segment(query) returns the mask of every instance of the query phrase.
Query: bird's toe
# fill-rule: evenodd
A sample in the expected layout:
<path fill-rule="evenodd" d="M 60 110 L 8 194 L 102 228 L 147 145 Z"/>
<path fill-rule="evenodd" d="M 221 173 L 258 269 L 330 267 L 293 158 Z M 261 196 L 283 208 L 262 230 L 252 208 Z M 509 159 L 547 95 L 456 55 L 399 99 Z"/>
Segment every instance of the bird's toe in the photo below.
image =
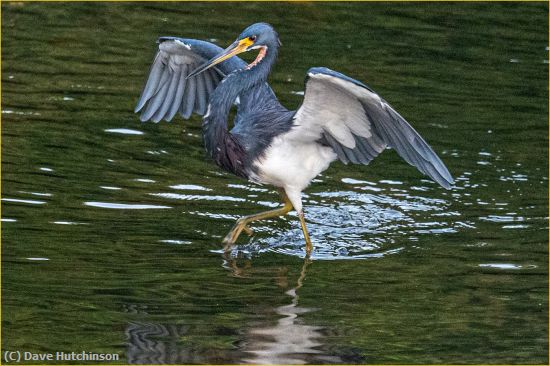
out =
<path fill-rule="evenodd" d="M 249 236 L 252 236 L 254 233 L 253 229 L 252 229 L 247 225 L 243 227 L 243 231 Z"/>

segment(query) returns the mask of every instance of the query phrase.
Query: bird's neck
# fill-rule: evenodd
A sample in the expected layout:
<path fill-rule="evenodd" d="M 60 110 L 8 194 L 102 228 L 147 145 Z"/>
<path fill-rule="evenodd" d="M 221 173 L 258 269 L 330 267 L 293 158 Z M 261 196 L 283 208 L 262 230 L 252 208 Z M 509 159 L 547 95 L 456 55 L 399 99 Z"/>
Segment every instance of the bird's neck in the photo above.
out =
<path fill-rule="evenodd" d="M 218 116 L 226 120 L 233 105 L 237 97 L 257 85 L 266 82 L 277 55 L 277 50 L 275 49 L 266 49 L 263 58 L 255 61 L 243 69 L 236 70 L 227 76 L 217 87 L 214 91 L 210 100 L 212 116 Z"/>
<path fill-rule="evenodd" d="M 203 120 L 203 132 L 206 151 L 213 157 L 219 153 L 224 136 L 227 132 L 227 125 L 229 113 L 236 99 L 241 95 L 258 85 L 266 82 L 272 66 L 276 60 L 277 52 L 276 46 L 272 49 L 266 49 L 262 59 L 253 62 L 248 68 L 236 70 L 223 79 L 211 95 L 207 112 Z"/>

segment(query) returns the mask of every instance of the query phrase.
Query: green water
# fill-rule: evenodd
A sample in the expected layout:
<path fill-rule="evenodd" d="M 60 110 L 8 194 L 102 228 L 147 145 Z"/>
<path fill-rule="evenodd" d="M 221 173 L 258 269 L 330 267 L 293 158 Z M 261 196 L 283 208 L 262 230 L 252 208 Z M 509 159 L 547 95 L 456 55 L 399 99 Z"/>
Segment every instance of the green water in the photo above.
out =
<path fill-rule="evenodd" d="M 432 363 L 547 364 L 548 358 L 548 11 L 547 3 L 263 3 L 116 3 L 86 4 L 2 3 L 2 351 L 116 353 L 122 363 Z M 315 249 L 311 260 L 304 260 L 304 245 L 296 215 L 254 224 L 255 236 L 242 238 L 231 255 L 223 256 L 220 242 L 237 217 L 277 206 L 277 194 L 269 187 L 255 186 L 223 172 L 204 157 L 199 118 L 171 123 L 141 124 L 133 110 L 155 50 L 155 39 L 163 34 L 210 40 L 226 47 L 246 25 L 262 20 L 274 24 L 284 45 L 270 82 L 283 104 L 293 109 L 300 104 L 305 72 L 311 66 L 326 66 L 368 83 L 409 120 L 443 158 L 458 183 L 448 192 L 428 181 L 389 150 L 367 167 L 334 164 L 303 194 L 307 218 Z"/>

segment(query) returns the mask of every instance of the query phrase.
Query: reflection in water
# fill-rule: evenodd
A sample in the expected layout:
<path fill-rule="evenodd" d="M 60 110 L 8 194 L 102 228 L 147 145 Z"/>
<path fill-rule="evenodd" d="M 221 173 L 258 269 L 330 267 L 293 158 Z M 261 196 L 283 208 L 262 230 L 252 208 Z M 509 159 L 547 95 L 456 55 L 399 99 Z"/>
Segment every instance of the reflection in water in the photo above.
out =
<path fill-rule="evenodd" d="M 210 358 L 202 356 L 188 343 L 182 340 L 191 335 L 187 325 L 147 323 L 130 323 L 126 329 L 127 346 L 127 363 L 132 364 L 163 364 L 218 363 L 226 357 L 233 360 L 241 359 L 243 363 L 258 364 L 295 364 L 318 363 L 342 363 L 339 357 L 326 354 L 323 348 L 323 327 L 304 324 L 301 315 L 318 309 L 297 306 L 299 298 L 297 293 L 303 284 L 308 266 L 312 262 L 310 258 L 305 258 L 296 286 L 285 292 L 290 298 L 290 303 L 270 309 L 262 316 L 260 321 L 253 322 L 251 328 L 245 330 L 242 340 L 236 343 L 241 346 L 231 355 L 216 355 L 221 358 Z M 224 267 L 230 269 L 234 277 L 247 277 L 252 268 L 250 262 L 242 268 L 238 266 L 235 259 L 225 256 Z M 273 324 L 270 315 L 272 311 L 282 317 Z M 286 283 L 288 278 L 278 278 L 279 282 Z"/>
<path fill-rule="evenodd" d="M 290 290 L 288 294 L 293 297 L 291 304 L 282 306 L 275 308 L 275 312 L 284 317 L 279 320 L 276 325 L 272 326 L 254 328 L 249 331 L 249 335 L 250 339 L 246 346 L 247 352 L 254 356 L 243 361 L 254 364 L 305 364 L 311 356 L 323 353 L 315 348 L 323 345 L 318 340 L 323 336 L 319 331 L 323 328 L 316 326 L 310 326 L 301 324 L 298 315 L 312 311 L 312 309 L 308 308 L 298 307 L 296 301 L 298 296 Z"/>
<path fill-rule="evenodd" d="M 127 362 L 130 364 L 166 364 L 191 363 L 191 358 L 189 352 L 178 343 L 180 337 L 184 336 L 187 332 L 187 326 L 178 325 L 146 324 L 131 323 L 126 330 L 126 335 L 128 344 L 127 353 Z"/>
<path fill-rule="evenodd" d="M 110 353 L 129 352 L 128 362 L 235 363 L 257 358 L 260 343 L 277 343 L 275 337 L 253 333 L 253 329 L 275 328 L 285 321 L 299 333 L 299 326 L 325 326 L 308 333 L 309 341 L 322 344 L 308 349 L 340 356 L 347 363 L 396 364 L 548 364 L 548 64 L 548 3 L 449 3 L 444 7 L 418 2 L 408 4 L 321 2 L 286 4 L 277 2 L 207 3 L 197 2 L 111 3 L 98 6 L 90 2 L 53 3 L 2 1 L 2 19 L 2 176 L 2 348 L 32 351 L 99 348 Z M 254 237 L 241 237 L 235 251 L 245 279 L 230 277 L 220 268 L 221 257 L 208 251 L 222 248 L 221 239 L 239 217 L 280 205 L 270 186 L 256 186 L 223 173 L 204 157 L 200 117 L 169 124 L 141 124 L 131 110 L 155 49 L 154 38 L 167 33 L 199 38 L 209 33 L 225 46 L 250 16 L 286 24 L 280 30 L 286 57 L 304 68 L 277 68 L 270 82 L 285 106 L 297 106 L 302 98 L 288 92 L 302 90 L 305 70 L 321 61 L 386 91 L 384 95 L 401 106 L 457 177 L 455 189 L 446 192 L 425 179 L 389 150 L 367 167 L 335 164 L 304 193 L 309 230 L 316 248 L 296 305 L 286 291 L 295 286 L 304 257 L 303 235 L 295 215 L 253 224 Z M 287 357 L 323 363 L 322 353 L 293 354 Z M 296 34 L 307 35 L 308 52 L 303 52 L 304 40 L 292 40 Z M 303 314 L 296 307 L 322 307 Z M 367 71 L 360 55 L 370 53 Z M 114 305 L 126 303 L 127 309 L 115 312 Z M 129 344 L 121 344 L 126 329 Z M 281 267 L 288 275 L 276 274 Z"/>
<path fill-rule="evenodd" d="M 306 257 L 299 277 L 296 286 L 285 292 L 291 299 L 290 304 L 277 307 L 273 309 L 276 314 L 282 316 L 275 325 L 271 324 L 257 324 L 247 331 L 243 351 L 249 354 L 242 361 L 253 364 L 300 364 L 325 362 L 336 363 L 341 362 L 340 358 L 326 355 L 321 349 L 323 345 L 322 341 L 323 333 L 321 333 L 324 327 L 305 325 L 299 315 L 317 310 L 312 308 L 298 307 L 298 297 L 297 291 L 302 287 L 306 274 L 307 268 L 311 262 L 310 258 Z M 243 277 L 243 270 L 238 267 L 234 259 L 226 258 L 226 264 L 230 265 L 234 275 Z"/>

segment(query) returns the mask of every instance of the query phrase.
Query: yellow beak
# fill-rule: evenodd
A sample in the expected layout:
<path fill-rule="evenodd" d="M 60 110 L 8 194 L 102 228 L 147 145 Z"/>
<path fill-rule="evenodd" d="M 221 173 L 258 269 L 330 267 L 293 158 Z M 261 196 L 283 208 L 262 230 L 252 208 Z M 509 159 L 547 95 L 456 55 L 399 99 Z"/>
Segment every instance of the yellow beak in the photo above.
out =
<path fill-rule="evenodd" d="M 216 65 L 217 64 L 226 60 L 233 56 L 246 51 L 254 42 L 247 38 L 246 38 L 236 41 L 218 55 L 213 58 L 197 68 L 190 73 L 187 77 L 188 78 L 195 76 Z"/>

